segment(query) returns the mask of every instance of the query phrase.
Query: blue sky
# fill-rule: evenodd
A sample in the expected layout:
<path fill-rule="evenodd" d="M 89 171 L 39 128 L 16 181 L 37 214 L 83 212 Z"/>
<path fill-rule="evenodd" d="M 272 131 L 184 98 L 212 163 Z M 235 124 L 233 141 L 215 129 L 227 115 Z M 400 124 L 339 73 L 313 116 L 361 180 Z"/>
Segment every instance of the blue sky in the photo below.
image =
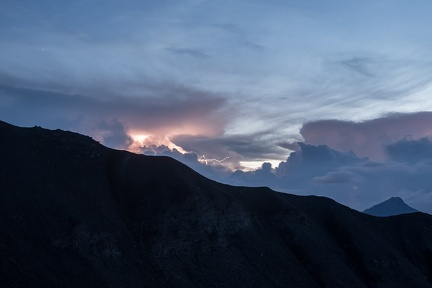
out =
<path fill-rule="evenodd" d="M 414 2 L 369 0 L 361 1 L 156 1 L 115 0 L 36 1 L 2 0 L 0 6 L 0 118 L 16 125 L 66 129 L 88 134 L 111 147 L 140 151 L 164 145 L 172 149 L 196 154 L 201 163 L 218 164 L 223 159 L 223 167 L 233 170 L 256 166 L 268 161 L 275 167 L 295 149 L 292 143 L 302 141 L 316 145 L 324 144 L 344 152 L 351 150 L 361 157 L 369 157 L 375 161 L 388 161 L 384 147 L 409 135 L 414 140 L 432 136 L 429 127 L 432 121 L 426 112 L 432 110 L 432 69 L 431 2 L 419 0 Z M 406 117 L 395 117 L 393 113 L 408 113 Z"/>

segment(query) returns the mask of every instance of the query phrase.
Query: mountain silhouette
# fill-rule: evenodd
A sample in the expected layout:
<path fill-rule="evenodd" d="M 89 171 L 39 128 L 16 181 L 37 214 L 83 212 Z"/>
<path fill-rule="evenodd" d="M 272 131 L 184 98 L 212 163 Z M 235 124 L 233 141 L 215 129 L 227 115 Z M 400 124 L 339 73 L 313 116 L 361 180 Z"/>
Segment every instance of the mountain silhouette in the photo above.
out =
<path fill-rule="evenodd" d="M 0 121 L 0 281 L 2 287 L 393 287 L 432 287 L 432 216 L 422 213 L 415 213 L 383 218 L 375 217 L 358 212 L 324 197 L 291 195 L 275 192 L 267 188 L 234 187 L 211 181 L 171 158 L 139 155 L 107 148 L 87 136 L 60 130 L 48 130 L 37 127 L 22 129 Z"/>
<path fill-rule="evenodd" d="M 408 205 L 399 197 L 391 197 L 391 198 L 385 201 L 363 211 L 363 213 L 364 213 L 375 216 L 380 216 L 382 217 L 387 216 L 391 216 L 403 214 L 419 212 L 419 211 L 413 208 Z"/>

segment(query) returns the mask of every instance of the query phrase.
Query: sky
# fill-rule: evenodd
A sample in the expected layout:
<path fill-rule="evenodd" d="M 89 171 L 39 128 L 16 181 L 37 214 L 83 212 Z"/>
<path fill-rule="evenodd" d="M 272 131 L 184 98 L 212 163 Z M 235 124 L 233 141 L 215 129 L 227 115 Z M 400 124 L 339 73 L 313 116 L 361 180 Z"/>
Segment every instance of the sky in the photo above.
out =
<path fill-rule="evenodd" d="M 245 0 L 227 1 L 186 0 L 182 1 L 111 0 L 39 1 L 1 0 L 0 8 L 0 119 L 19 126 L 35 126 L 76 131 L 88 135 L 110 147 L 151 155 L 167 155 L 180 160 L 208 177 L 227 183 L 242 185 L 266 185 L 278 190 L 303 195 L 313 194 L 327 196 L 356 209 L 365 209 L 392 196 L 400 196 L 413 207 L 432 214 L 432 187 L 425 176 L 429 170 L 429 153 L 412 151 L 412 146 L 427 150 L 432 132 L 432 68 L 431 1 L 372 0 L 356 1 Z M 350 161 L 334 162 L 323 168 L 321 153 L 340 154 Z M 415 175 L 400 184 L 401 175 Z M 302 170 L 301 181 L 291 179 Z M 311 156 L 311 146 L 318 150 Z"/>

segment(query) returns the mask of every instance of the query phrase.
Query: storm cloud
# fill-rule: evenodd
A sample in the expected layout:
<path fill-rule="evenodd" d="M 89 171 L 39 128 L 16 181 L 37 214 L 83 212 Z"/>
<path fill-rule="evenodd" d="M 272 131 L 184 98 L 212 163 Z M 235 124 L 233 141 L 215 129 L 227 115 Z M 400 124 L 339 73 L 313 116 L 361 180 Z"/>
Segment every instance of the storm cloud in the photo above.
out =
<path fill-rule="evenodd" d="M 100 124 L 115 120 L 122 123 L 128 133 L 136 133 L 161 135 L 161 137 L 185 133 L 212 136 L 220 135 L 229 117 L 223 115 L 224 98 L 204 92 L 180 86 L 166 84 L 161 87 L 152 87 L 153 92 L 143 93 L 142 97 L 128 97 L 124 96 L 99 98 L 75 94 L 73 95 L 54 91 L 38 90 L 0 85 L 0 93 L 2 97 L 0 104 L 1 115 L 17 125 L 30 126 L 34 124 L 33 117 L 39 117 L 39 125 L 55 129 L 59 124 L 65 128 L 94 135 L 99 128 L 104 129 Z"/>
<path fill-rule="evenodd" d="M 315 145 L 299 143 L 299 150 L 290 154 L 286 161 L 281 162 L 278 166 L 271 169 L 267 166 L 251 172 L 236 171 L 231 177 L 232 184 L 239 185 L 268 186 L 276 190 L 302 195 L 319 195 L 329 197 L 360 211 L 386 200 L 391 197 L 396 196 L 403 198 L 410 205 L 423 212 L 432 213 L 431 203 L 432 195 L 432 182 L 430 178 L 432 171 L 432 144 L 429 139 L 409 140 L 404 139 L 388 145 L 385 149 L 390 153 L 390 159 L 384 162 L 378 162 L 365 158 L 361 158 L 352 152 L 344 152 L 333 149 L 325 145 Z M 418 147 L 422 149 L 412 149 Z"/>
<path fill-rule="evenodd" d="M 432 112 L 416 112 L 418 113 L 398 114 L 391 114 L 384 117 L 374 119 L 360 122 L 333 120 L 322 120 L 305 123 L 301 129 L 300 132 L 303 137 L 305 142 L 316 145 L 323 144 L 338 150 L 347 151 L 351 150 L 360 156 L 365 157 L 369 157 L 376 160 L 385 160 L 387 155 L 385 147 L 392 143 L 408 137 L 412 139 L 418 139 L 426 137 L 432 137 Z"/>

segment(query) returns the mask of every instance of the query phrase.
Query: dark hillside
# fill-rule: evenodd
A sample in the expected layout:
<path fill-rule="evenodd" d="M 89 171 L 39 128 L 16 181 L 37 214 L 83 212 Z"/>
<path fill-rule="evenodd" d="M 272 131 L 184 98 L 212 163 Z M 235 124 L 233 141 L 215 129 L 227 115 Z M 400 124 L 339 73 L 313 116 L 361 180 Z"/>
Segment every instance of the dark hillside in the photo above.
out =
<path fill-rule="evenodd" d="M 232 187 L 206 179 L 186 166 L 170 158 L 138 155 L 106 148 L 88 137 L 69 132 L 36 128 L 18 128 L 0 121 L 0 255 L 0 278 L 2 287 L 432 287 L 432 216 L 420 213 L 380 218 L 357 212 L 324 197 L 302 197 L 274 192 L 267 188 Z"/>

